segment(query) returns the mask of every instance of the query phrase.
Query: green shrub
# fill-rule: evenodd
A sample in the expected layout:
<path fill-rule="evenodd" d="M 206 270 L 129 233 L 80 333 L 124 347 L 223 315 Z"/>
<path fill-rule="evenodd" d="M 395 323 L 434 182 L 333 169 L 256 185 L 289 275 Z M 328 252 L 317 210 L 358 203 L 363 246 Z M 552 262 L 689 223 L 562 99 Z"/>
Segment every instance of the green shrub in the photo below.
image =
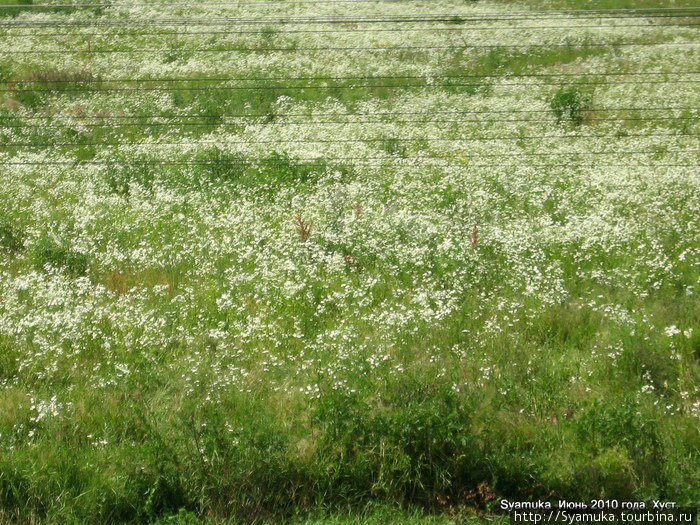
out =
<path fill-rule="evenodd" d="M 21 6 L 27 6 L 33 4 L 33 0 L 2 0 L 0 3 L 0 18 L 7 17 L 14 17 L 23 12 L 28 11 Z M 7 6 L 9 7 L 2 7 Z"/>
<path fill-rule="evenodd" d="M 157 167 L 148 163 L 152 159 L 143 158 L 139 158 L 135 164 L 111 164 L 106 167 L 106 171 L 105 180 L 111 192 L 118 195 L 125 196 L 129 194 L 131 185 L 136 184 L 147 190 L 152 189 L 156 176 L 156 171 Z"/>
<path fill-rule="evenodd" d="M 591 96 L 583 92 L 576 86 L 568 86 L 570 87 L 561 88 L 557 91 L 550 101 L 550 106 L 559 122 L 567 120 L 578 126 L 583 122 L 585 110 L 589 107 L 591 100 Z"/>
<path fill-rule="evenodd" d="M 69 247 L 57 244 L 49 240 L 44 239 L 34 246 L 32 256 L 35 269 L 41 271 L 49 267 L 64 271 L 68 276 L 77 277 L 87 275 L 90 267 L 88 257 L 84 254 L 74 251 Z"/>
<path fill-rule="evenodd" d="M 32 70 L 22 75 L 16 82 L 15 89 L 8 93 L 28 108 L 38 108 L 45 104 L 50 96 L 59 94 L 72 95 L 80 95 L 80 90 L 85 88 L 96 89 L 101 86 L 101 78 L 86 70 L 63 70 L 54 68 L 45 70 Z"/>
<path fill-rule="evenodd" d="M 280 153 L 276 152 L 260 158 L 252 158 L 236 153 L 227 153 L 215 147 L 201 150 L 196 154 L 193 162 L 203 163 L 197 167 L 201 182 L 203 174 L 205 180 L 221 183 L 232 183 L 239 184 L 245 187 L 264 190 L 271 187 L 277 188 L 281 186 L 308 183 L 312 183 L 329 167 L 323 158 L 317 161 L 298 161 L 290 157 L 286 152 Z"/>
<path fill-rule="evenodd" d="M 405 158 L 408 156 L 408 150 L 405 143 L 398 138 L 393 137 L 382 140 L 379 144 L 381 149 L 390 155 L 393 155 Z"/>
<path fill-rule="evenodd" d="M 84 13 L 88 12 L 98 16 L 104 13 L 105 6 L 99 5 L 89 8 L 79 7 L 72 7 L 69 5 L 64 5 L 60 7 L 48 8 L 39 7 L 35 8 L 24 8 L 28 6 L 36 5 L 33 0 L 0 0 L 0 6 L 6 5 L 6 8 L 0 8 L 0 18 L 9 17 L 15 17 L 20 14 L 29 12 L 33 14 L 42 13 L 47 13 L 50 15 L 58 13 L 73 13 L 75 12 Z M 104 4 L 104 0 L 98 0 L 94 3 Z M 84 2 L 83 5 L 89 4 L 89 2 Z"/>
<path fill-rule="evenodd" d="M 319 173 L 325 170 L 326 165 L 323 159 L 316 161 L 297 161 L 289 156 L 286 152 L 280 153 L 275 152 L 265 159 L 262 164 L 267 176 L 268 181 L 283 184 L 307 183 L 315 179 Z"/>
<path fill-rule="evenodd" d="M 8 221 L 0 218 L 0 247 L 12 253 L 21 251 L 23 247 L 23 235 L 21 231 Z"/>
<path fill-rule="evenodd" d="M 238 153 L 228 153 L 215 146 L 212 146 L 198 150 L 194 157 L 193 162 L 202 163 L 197 168 L 198 175 L 203 176 L 209 180 L 222 183 L 234 183 L 239 182 L 249 168 L 245 157 Z"/>

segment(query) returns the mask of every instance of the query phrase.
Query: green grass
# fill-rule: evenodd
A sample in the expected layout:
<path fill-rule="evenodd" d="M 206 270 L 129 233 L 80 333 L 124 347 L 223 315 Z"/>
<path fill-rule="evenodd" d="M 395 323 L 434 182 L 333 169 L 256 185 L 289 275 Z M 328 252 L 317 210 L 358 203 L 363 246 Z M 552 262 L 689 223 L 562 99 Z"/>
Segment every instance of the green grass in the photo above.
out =
<path fill-rule="evenodd" d="M 0 0 L 0 14 L 0 18 L 13 18 L 19 15 L 28 13 L 37 14 L 46 14 L 50 15 L 59 14 L 83 13 L 85 12 L 100 15 L 105 12 L 105 7 L 101 6 L 97 6 L 88 8 L 64 6 L 47 8 L 35 7 L 42 3 L 35 3 L 34 0 Z M 97 3 L 101 4 L 108 3 L 101 0 L 93 2 L 82 2 L 79 4 L 83 4 Z M 14 6 L 12 7 L 1 7 L 2 6 Z"/>

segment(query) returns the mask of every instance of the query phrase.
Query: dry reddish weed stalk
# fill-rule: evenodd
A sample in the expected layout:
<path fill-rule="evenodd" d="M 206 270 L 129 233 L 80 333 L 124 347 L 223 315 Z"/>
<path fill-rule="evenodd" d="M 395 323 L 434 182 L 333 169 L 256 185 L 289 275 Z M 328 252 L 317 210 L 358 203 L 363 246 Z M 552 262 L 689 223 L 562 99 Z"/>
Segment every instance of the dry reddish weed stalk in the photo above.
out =
<path fill-rule="evenodd" d="M 356 203 L 355 201 L 354 212 L 354 217 L 356 221 L 358 221 L 362 219 L 363 211 L 363 207 L 361 203 L 362 202 L 357 201 Z"/>
<path fill-rule="evenodd" d="M 307 221 L 298 213 L 295 218 L 295 228 L 302 242 L 306 242 L 309 238 L 311 234 L 312 230 L 313 223 L 311 221 Z"/>
<path fill-rule="evenodd" d="M 478 226 L 475 222 L 472 229 L 471 245 L 475 250 L 478 246 L 479 241 Z"/>

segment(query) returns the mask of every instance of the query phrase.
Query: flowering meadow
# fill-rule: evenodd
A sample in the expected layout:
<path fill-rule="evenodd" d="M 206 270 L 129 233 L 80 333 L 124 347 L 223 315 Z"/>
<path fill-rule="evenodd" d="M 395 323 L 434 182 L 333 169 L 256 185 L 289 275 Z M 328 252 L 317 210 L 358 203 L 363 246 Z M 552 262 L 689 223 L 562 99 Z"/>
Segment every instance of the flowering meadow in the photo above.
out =
<path fill-rule="evenodd" d="M 135 0 L 75 5 L 0 1 L 0 523 L 267 523 L 296 522 L 457 523 L 495 514 L 500 497 L 515 501 L 570 499 L 670 500 L 686 506 L 700 502 L 700 231 L 698 10 L 683 1 L 639 2 L 460 0 L 165 2 Z"/>

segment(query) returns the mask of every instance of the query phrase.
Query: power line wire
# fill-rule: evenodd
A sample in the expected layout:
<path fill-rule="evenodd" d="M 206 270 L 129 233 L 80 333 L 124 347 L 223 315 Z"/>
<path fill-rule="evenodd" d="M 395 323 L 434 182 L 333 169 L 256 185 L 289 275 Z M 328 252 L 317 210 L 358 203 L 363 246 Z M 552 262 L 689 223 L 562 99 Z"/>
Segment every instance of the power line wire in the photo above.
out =
<path fill-rule="evenodd" d="M 363 18 L 336 18 L 297 19 L 293 18 L 243 19 L 230 18 L 206 19 L 149 19 L 148 21 L 123 19 L 119 20 L 101 20 L 83 21 L 53 20 L 37 22 L 30 22 L 24 21 L 0 23 L 0 27 L 24 27 L 33 28 L 62 26 L 66 27 L 89 27 L 94 26 L 117 27 L 127 27 L 131 25 L 156 27 L 163 26 L 222 26 L 234 24 L 247 25 L 265 25 L 276 24 L 299 25 L 342 24 L 411 23 L 434 22 L 456 24 L 454 23 L 504 21 L 508 22 L 530 20 L 528 21 L 555 20 L 607 20 L 616 19 L 620 20 L 637 19 L 641 17 L 631 15 L 617 16 L 581 16 L 531 17 L 471 18 L 464 18 L 453 15 L 435 15 L 431 17 L 407 15 L 403 17 L 377 18 L 373 19 Z M 642 17 L 648 19 L 699 18 L 700 14 L 647 14 Z"/>
<path fill-rule="evenodd" d="M 623 14 L 628 16 L 641 13 L 643 15 L 660 13 L 676 13 L 685 14 L 700 11 L 700 6 L 691 6 L 689 7 L 662 7 L 640 8 L 612 8 L 590 9 L 549 10 L 534 11 L 530 10 L 510 11 L 482 11 L 462 13 L 441 13 L 429 12 L 400 14 L 396 13 L 369 13 L 344 15 L 330 14 L 324 14 L 316 16 L 305 16 L 299 15 L 268 17 L 229 17 L 247 20 L 264 18 L 290 20 L 328 18 L 339 18 L 343 17 L 363 19 L 377 17 L 407 18 L 414 17 L 439 17 L 444 18 L 449 17 L 454 20 L 464 17 L 470 18 L 483 17 L 508 17 L 526 15 L 531 17 L 550 16 L 575 16 L 594 13 L 598 15 Z M 33 4 L 29 5 L 13 4 L 3 4 L 0 8 L 21 8 L 26 7 L 30 8 L 45 7 L 87 7 L 92 8 L 102 6 L 113 7 L 117 4 L 94 4 L 74 4 L 70 5 L 52 4 Z M 190 4 L 180 3 L 179 5 L 188 6 L 206 5 L 206 3 L 198 2 Z M 144 5 L 158 5 L 169 6 L 178 5 L 173 3 L 164 3 L 158 4 L 154 3 Z M 223 6 L 227 2 L 218 2 L 212 5 Z M 286 2 L 272 2 L 276 5 L 283 4 Z M 128 4 L 133 7 L 138 4 Z"/>
<path fill-rule="evenodd" d="M 10 51 L 0 50 L 0 55 L 35 55 L 100 54 L 143 53 L 147 54 L 158 53 L 217 53 L 240 52 L 245 53 L 278 52 L 325 51 L 370 51 L 375 52 L 429 50 L 455 50 L 478 49 L 503 49 L 577 47 L 645 47 L 668 46 L 698 46 L 700 42 L 663 42 L 623 43 L 577 43 L 555 44 L 475 45 L 407 46 L 375 47 L 368 46 L 362 47 L 281 47 L 254 48 L 246 47 L 216 48 L 182 49 L 118 49 L 56 50 Z"/>
<path fill-rule="evenodd" d="M 21 142 L 7 142 L 0 145 L 0 147 L 74 147 L 97 146 L 141 146 L 145 145 L 154 146 L 190 145 L 243 144 L 322 143 L 372 143 L 395 142 L 460 142 L 483 141 L 512 140 L 535 140 L 594 138 L 614 138 L 618 140 L 642 137 L 673 137 L 700 136 L 698 133 L 680 133 L 670 134 L 648 133 L 638 133 L 627 135 L 586 135 L 582 134 L 574 135 L 497 136 L 485 137 L 443 138 L 434 137 L 412 138 L 383 138 L 361 139 L 308 139 L 225 141 L 220 140 L 156 142 L 117 142 L 61 142 L 43 143 Z"/>
<path fill-rule="evenodd" d="M 506 78 L 553 77 L 611 76 L 643 76 L 674 75 L 699 75 L 700 71 L 657 71 L 627 72 L 615 71 L 611 72 L 599 71 L 568 73 L 532 73 L 512 74 L 508 73 L 492 74 L 433 75 L 429 74 L 419 75 L 394 75 L 390 76 L 378 75 L 348 76 L 294 76 L 260 77 L 251 76 L 243 77 L 238 77 L 176 78 L 172 77 L 158 78 L 139 78 L 135 79 L 121 78 L 102 78 L 98 76 L 88 79 L 45 79 L 38 78 L 10 80 L 5 82 L 6 84 L 45 83 L 87 83 L 102 82 L 107 83 L 200 82 L 224 82 L 244 80 L 249 81 L 311 80 L 393 80 L 420 79 Z"/>
<path fill-rule="evenodd" d="M 435 154 L 410 157 L 412 159 L 467 159 L 477 157 L 504 157 L 557 156 L 573 156 L 620 155 L 636 154 L 655 155 L 661 153 L 665 154 L 686 153 L 700 153 L 700 149 L 692 149 L 690 150 L 668 150 L 663 152 L 651 150 L 601 151 L 538 153 L 494 154 L 475 153 L 477 154 Z M 237 159 L 231 160 L 225 159 L 206 161 L 196 161 L 197 163 L 202 162 L 208 164 L 230 164 L 256 162 L 270 162 L 307 161 L 311 160 L 315 161 L 340 160 L 404 160 L 408 158 L 393 155 L 383 156 L 354 156 L 332 157 L 292 157 L 285 159 L 280 159 L 277 157 L 266 157 L 251 159 Z M 137 163 L 150 161 L 133 161 Z"/>
<path fill-rule="evenodd" d="M 575 29 L 640 28 L 656 29 L 666 27 L 694 27 L 700 25 L 696 23 L 687 23 L 683 24 L 636 24 L 612 25 L 524 26 L 514 27 L 510 26 L 490 27 L 479 27 L 397 28 L 335 29 L 331 30 L 275 30 L 274 34 L 291 34 L 346 33 L 403 32 L 425 31 L 438 32 L 493 31 L 501 30 L 558 29 Z M 120 36 L 158 36 L 175 35 L 182 36 L 207 35 L 269 34 L 269 31 L 260 31 L 163 31 L 146 33 L 142 32 L 138 33 L 131 32 L 115 33 L 20 33 L 0 35 L 0 37 L 84 37 L 107 36 L 111 37 Z"/>
<path fill-rule="evenodd" d="M 174 114 L 158 115 L 154 114 L 136 115 L 51 115 L 42 116 L 34 115 L 20 117 L 26 120 L 51 119 L 126 119 L 149 118 L 208 118 L 212 119 L 253 117 L 270 117 L 270 113 L 239 113 L 230 115 L 214 114 Z M 371 112 L 344 112 L 327 114 L 330 116 L 383 116 L 406 115 L 431 115 L 442 114 L 457 115 L 480 114 L 545 113 L 551 113 L 552 109 L 531 110 L 511 109 L 503 110 L 453 110 L 415 111 Z M 606 108 L 601 107 L 593 108 L 581 108 L 581 112 L 587 113 L 596 112 L 613 112 L 632 111 L 636 112 L 651 111 L 698 111 L 700 107 L 686 106 L 658 106 L 643 108 L 628 107 Z M 305 117 L 314 116 L 307 113 L 290 113 L 274 116 L 278 117 Z M 18 117 L 0 115 L 0 119 L 13 119 Z"/>
<path fill-rule="evenodd" d="M 526 122 L 537 123 L 554 123 L 555 119 L 491 119 L 487 120 L 473 119 L 469 120 L 458 119 L 456 120 L 396 120 L 392 121 L 368 120 L 354 121 L 350 120 L 342 121 L 312 121 L 290 122 L 243 122 L 221 123 L 212 124 L 208 123 L 177 122 L 163 123 L 108 124 L 78 123 L 80 127 L 111 129 L 120 128 L 141 128 L 178 126 L 187 127 L 209 127 L 260 126 L 327 125 L 350 124 L 411 124 L 430 123 L 434 124 L 453 123 L 477 123 L 481 124 L 496 123 L 522 123 Z M 586 122 L 630 122 L 635 121 L 648 122 L 678 120 L 697 120 L 698 117 L 648 117 L 646 118 L 588 118 Z M 70 129 L 70 124 L 56 125 L 29 125 L 25 124 L 7 125 L 0 124 L 0 128 L 37 129 Z"/>
<path fill-rule="evenodd" d="M 5 8 L 84 8 L 107 7 L 135 7 L 140 6 L 157 7 L 161 6 L 174 7 L 190 7 L 204 5 L 218 6 L 257 5 L 279 5 L 302 4 L 375 3 L 395 3 L 422 2 L 426 0 L 277 0 L 272 1 L 202 2 L 178 2 L 118 3 L 46 4 L 6 4 L 0 5 L 0 9 Z M 544 14 L 563 13 L 618 12 L 681 11 L 697 10 L 697 7 L 651 7 L 647 8 L 615 8 L 581 9 L 533 11 L 513 11 L 512 13 Z M 505 12 L 478 12 L 472 14 L 476 15 L 491 14 L 509 14 Z"/>
<path fill-rule="evenodd" d="M 676 81 L 630 81 L 608 82 L 550 82 L 528 83 L 465 83 L 431 84 L 427 83 L 411 84 L 404 83 L 392 84 L 325 85 L 287 86 L 230 86 L 196 87 L 189 88 L 183 87 L 158 87 L 112 88 L 58 89 L 37 88 L 27 89 L 0 89 L 0 92 L 20 93 L 33 92 L 42 92 L 58 94 L 63 93 L 135 92 L 175 92 L 228 91 L 263 91 L 319 89 L 323 90 L 330 89 L 351 90 L 356 89 L 417 88 L 496 87 L 527 87 L 581 85 L 647 85 L 670 84 L 687 84 L 700 83 L 700 80 L 678 80 Z"/>
<path fill-rule="evenodd" d="M 459 166 L 467 168 L 492 167 L 544 168 L 551 167 L 571 168 L 576 167 L 621 167 L 625 168 L 642 167 L 647 168 L 670 167 L 698 167 L 698 164 L 679 163 L 669 164 L 576 164 L 569 163 L 553 164 L 505 164 L 499 163 L 481 164 L 445 163 L 433 163 L 432 166 Z M 55 162 L 0 162 L 0 166 L 5 165 L 22 166 L 69 166 L 76 167 L 88 165 L 139 165 L 162 166 L 208 166 L 217 165 L 217 163 L 190 163 L 168 162 L 153 162 L 142 164 L 131 162 L 110 161 L 102 162 L 78 161 L 72 162 Z M 384 163 L 334 163 L 332 165 L 362 166 L 369 167 L 384 167 Z M 328 167 L 329 163 L 296 163 L 295 166 L 305 166 Z M 394 160 L 420 161 L 419 157 L 414 159 L 396 159 Z"/>

